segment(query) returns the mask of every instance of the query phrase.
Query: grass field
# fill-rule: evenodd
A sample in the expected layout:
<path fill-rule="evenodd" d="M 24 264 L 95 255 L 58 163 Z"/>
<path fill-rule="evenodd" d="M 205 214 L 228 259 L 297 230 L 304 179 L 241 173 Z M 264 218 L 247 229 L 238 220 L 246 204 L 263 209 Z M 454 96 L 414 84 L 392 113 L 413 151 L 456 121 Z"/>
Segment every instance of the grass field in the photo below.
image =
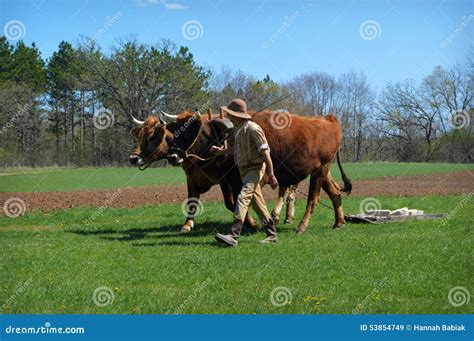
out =
<path fill-rule="evenodd" d="M 135 168 L 89 168 L 67 169 L 52 168 L 32 169 L 18 168 L 0 169 L 0 192 L 21 192 L 66 191 L 101 189 L 152 185 L 177 184 L 184 184 L 186 180 L 183 170 L 179 168 L 169 167 L 165 168 L 150 168 L 142 172 Z M 468 170 L 474 169 L 474 164 L 415 163 L 365 163 L 351 164 L 343 164 L 347 174 L 354 180 L 390 176 L 424 174 Z M 341 175 L 334 164 L 332 174 L 335 179 L 339 180 Z"/>
<path fill-rule="evenodd" d="M 72 168 L 68 169 L 54 168 L 32 169 L 6 169 L 0 170 L 0 192 L 32 192 L 55 191 L 68 191 L 119 188 L 152 185 L 161 185 L 173 183 L 180 184 L 184 184 L 186 181 L 185 175 L 181 168 L 167 167 L 165 168 L 150 168 L 145 171 L 141 171 L 135 168 Z"/>
<path fill-rule="evenodd" d="M 444 226 L 440 221 L 405 222 L 382 225 L 348 225 L 341 231 L 332 230 L 332 212 L 322 207 L 315 212 L 307 235 L 294 235 L 294 226 L 281 225 L 279 244 L 262 246 L 256 242 L 264 235 L 244 235 L 238 248 L 228 249 L 217 246 L 212 237 L 216 230 L 226 231 L 231 216 L 221 203 L 206 203 L 194 232 L 184 236 L 178 233 L 183 219 L 180 205 L 166 205 L 142 207 L 133 209 L 110 209 L 78 208 L 47 213 L 31 212 L 20 218 L 0 217 L 0 271 L 2 279 L 0 286 L 0 308 L 3 313 L 200 313 L 353 313 L 474 313 L 472 304 L 455 307 L 449 303 L 448 294 L 453 287 L 463 286 L 472 292 L 473 270 L 472 202 L 462 196 L 404 198 L 380 197 L 382 207 L 392 209 L 404 206 L 415 207 L 430 212 L 454 212 Z M 105 307 L 94 304 L 93 291 L 104 286 L 113 293 L 114 301 Z M 272 304 L 270 298 L 273 290 L 287 290 L 288 304 L 279 307 Z M 348 197 L 344 202 L 346 212 L 359 212 L 359 199 Z M 296 216 L 301 216 L 305 202 L 298 200 Z"/>

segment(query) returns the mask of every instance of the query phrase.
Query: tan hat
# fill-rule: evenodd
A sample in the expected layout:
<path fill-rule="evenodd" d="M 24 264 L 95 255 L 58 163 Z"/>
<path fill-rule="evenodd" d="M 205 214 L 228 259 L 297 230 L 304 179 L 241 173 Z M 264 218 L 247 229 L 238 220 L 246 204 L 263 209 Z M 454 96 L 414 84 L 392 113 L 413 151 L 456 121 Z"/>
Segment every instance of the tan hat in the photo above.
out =
<path fill-rule="evenodd" d="M 241 118 L 247 119 L 251 119 L 251 117 L 247 112 L 247 106 L 245 102 L 241 99 L 235 99 L 227 106 L 222 106 L 221 109 L 231 115 L 234 116 Z"/>

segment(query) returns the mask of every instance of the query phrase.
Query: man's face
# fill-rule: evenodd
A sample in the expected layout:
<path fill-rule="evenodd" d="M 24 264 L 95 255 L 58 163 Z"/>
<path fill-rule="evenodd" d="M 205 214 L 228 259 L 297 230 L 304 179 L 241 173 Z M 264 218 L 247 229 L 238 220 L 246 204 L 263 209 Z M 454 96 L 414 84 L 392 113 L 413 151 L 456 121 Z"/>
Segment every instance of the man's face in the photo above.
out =
<path fill-rule="evenodd" d="M 231 115 L 227 113 L 226 112 L 226 117 L 230 120 L 235 127 L 239 126 L 244 120 L 235 116 Z"/>

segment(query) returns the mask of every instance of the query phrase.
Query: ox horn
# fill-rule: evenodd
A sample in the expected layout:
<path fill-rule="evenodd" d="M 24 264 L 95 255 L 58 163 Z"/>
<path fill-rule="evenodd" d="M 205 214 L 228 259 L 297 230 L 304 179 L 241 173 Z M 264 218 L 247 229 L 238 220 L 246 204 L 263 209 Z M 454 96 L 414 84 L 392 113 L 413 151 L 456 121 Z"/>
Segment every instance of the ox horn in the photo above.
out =
<path fill-rule="evenodd" d="M 168 122 L 174 122 L 176 121 L 178 116 L 176 115 L 172 115 L 168 114 L 165 112 L 161 110 L 160 111 L 160 115 L 163 121 Z"/>
<path fill-rule="evenodd" d="M 132 115 L 130 115 L 133 121 L 137 126 L 142 127 L 144 125 L 144 121 L 141 121 L 137 119 Z"/>

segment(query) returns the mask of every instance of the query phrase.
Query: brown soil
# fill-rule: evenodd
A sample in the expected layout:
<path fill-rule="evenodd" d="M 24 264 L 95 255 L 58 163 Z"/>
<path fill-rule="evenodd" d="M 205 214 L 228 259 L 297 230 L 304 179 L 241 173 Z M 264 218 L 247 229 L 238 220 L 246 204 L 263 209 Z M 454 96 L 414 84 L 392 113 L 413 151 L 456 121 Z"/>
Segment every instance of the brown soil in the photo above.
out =
<path fill-rule="evenodd" d="M 3 203 L 10 198 L 14 197 L 22 199 L 26 204 L 28 210 L 40 209 L 45 210 L 61 209 L 81 206 L 106 207 L 131 207 L 145 205 L 153 205 L 163 203 L 182 203 L 187 195 L 186 185 L 168 185 L 163 186 L 131 187 L 117 190 L 113 189 L 105 190 L 62 192 L 46 192 L 24 193 L 4 192 L 0 193 L 0 202 Z M 474 192 L 474 171 L 465 171 L 461 172 L 443 173 L 438 174 L 380 178 L 354 181 L 351 196 L 360 197 L 365 197 L 381 195 L 398 196 L 415 196 L 461 194 Z M 205 201 L 222 201 L 222 195 L 218 186 L 214 186 L 210 191 L 200 197 Z M 272 191 L 267 185 L 264 189 L 264 196 L 269 200 L 276 200 L 277 191 Z M 304 182 L 298 188 L 307 193 L 308 183 Z M 301 194 L 297 194 L 298 199 L 304 198 Z M 0 214 L 4 214 L 2 209 Z"/>

